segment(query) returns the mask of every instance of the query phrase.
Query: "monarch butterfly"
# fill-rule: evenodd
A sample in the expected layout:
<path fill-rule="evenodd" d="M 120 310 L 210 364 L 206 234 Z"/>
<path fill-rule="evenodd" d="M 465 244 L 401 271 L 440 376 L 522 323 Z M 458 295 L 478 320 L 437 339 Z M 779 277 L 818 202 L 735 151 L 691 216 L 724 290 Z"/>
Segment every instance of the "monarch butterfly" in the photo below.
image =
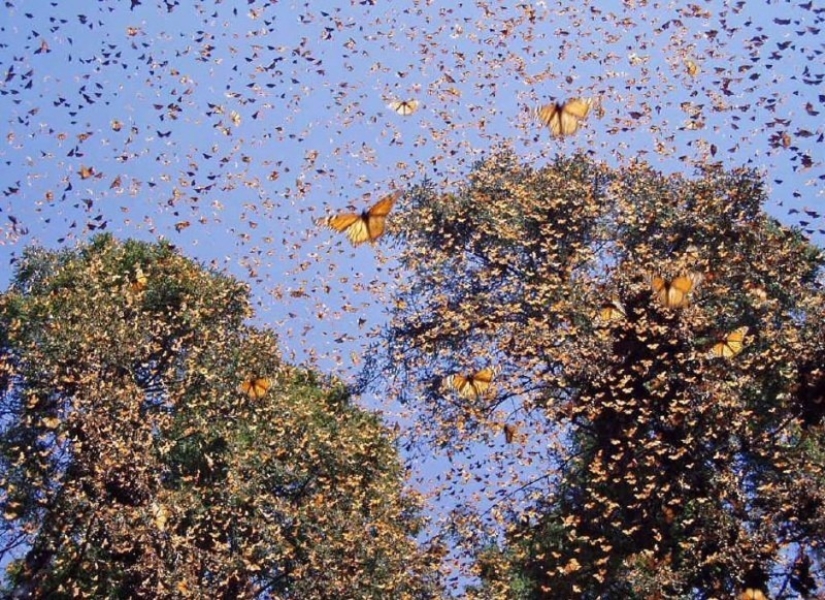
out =
<path fill-rule="evenodd" d="M 492 381 L 495 375 L 495 368 L 489 367 L 473 373 L 465 375 L 459 374 L 453 374 L 448 377 L 446 381 L 447 385 L 456 391 L 462 398 L 477 398 L 489 392 L 491 388 Z"/>
<path fill-rule="evenodd" d="M 701 282 L 702 278 L 701 274 L 695 273 L 690 273 L 678 276 L 669 282 L 658 276 L 652 276 L 651 283 L 654 292 L 659 302 L 666 308 L 681 308 L 686 307 L 689 303 L 689 297 L 692 292 Z"/>
<path fill-rule="evenodd" d="M 742 593 L 739 600 L 767 600 L 767 598 L 763 592 L 759 589 L 755 588 L 746 588 Z"/>
<path fill-rule="evenodd" d="M 330 217 L 327 221 L 327 226 L 337 231 L 346 233 L 352 244 L 356 246 L 367 241 L 373 242 L 384 233 L 386 217 L 391 210 L 396 199 L 400 196 L 401 191 L 385 196 L 369 209 L 360 214 L 352 213 L 344 213 Z"/>
<path fill-rule="evenodd" d="M 131 288 L 132 292 L 137 293 L 143 290 L 147 287 L 148 278 L 142 270 L 141 266 L 137 266 L 135 270 L 135 280 L 131 284 Z"/>
<path fill-rule="evenodd" d="M 518 431 L 518 426 L 509 423 L 504 425 L 505 443 L 509 444 L 513 442 Z"/>
<path fill-rule="evenodd" d="M 579 126 L 579 122 L 585 119 L 591 109 L 592 99 L 575 98 L 563 104 L 553 103 L 537 107 L 535 113 L 538 119 L 545 125 L 549 127 L 553 136 L 556 137 L 568 135 L 575 133 Z"/>
<path fill-rule="evenodd" d="M 267 378 L 259 378 L 253 377 L 240 383 L 240 391 L 255 400 L 263 398 L 271 387 L 271 381 Z"/>
<path fill-rule="evenodd" d="M 624 308 L 619 300 L 613 300 L 612 302 L 604 304 L 600 309 L 596 320 L 603 324 L 607 324 L 623 320 L 626 316 Z"/>
<path fill-rule="evenodd" d="M 398 114 L 404 116 L 410 116 L 419 108 L 419 102 L 413 98 L 412 100 L 402 101 L 393 101 L 388 104 L 388 108 L 389 108 Z"/>
<path fill-rule="evenodd" d="M 698 65 L 693 61 L 689 59 L 685 60 L 686 72 L 692 77 L 694 77 L 698 74 L 700 70 Z"/>
<path fill-rule="evenodd" d="M 713 345 L 710 351 L 711 357 L 732 358 L 741 352 L 744 347 L 744 339 L 750 329 L 746 326 L 742 326 L 728 333 L 723 340 Z"/>

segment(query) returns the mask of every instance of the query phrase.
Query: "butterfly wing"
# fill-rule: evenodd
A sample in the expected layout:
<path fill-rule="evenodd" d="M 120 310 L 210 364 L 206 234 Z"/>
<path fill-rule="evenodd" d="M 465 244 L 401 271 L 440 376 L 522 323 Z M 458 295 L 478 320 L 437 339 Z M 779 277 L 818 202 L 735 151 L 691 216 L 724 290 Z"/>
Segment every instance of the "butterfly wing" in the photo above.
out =
<path fill-rule="evenodd" d="M 368 212 L 370 216 L 384 216 L 388 215 L 397 199 L 401 195 L 401 191 L 396 191 L 381 198 L 375 205 L 370 208 Z"/>
<path fill-rule="evenodd" d="M 249 393 L 249 396 L 255 399 L 260 399 L 264 397 L 270 388 L 270 381 L 266 378 L 259 378 L 252 381 Z"/>
<path fill-rule="evenodd" d="M 578 119 L 563 111 L 560 113 L 559 126 L 559 135 L 564 136 L 570 135 L 576 132 L 578 128 Z"/>
<path fill-rule="evenodd" d="M 469 379 L 469 383 L 474 396 L 478 397 L 488 392 L 495 374 L 493 367 L 488 367 L 471 375 Z"/>
<path fill-rule="evenodd" d="M 713 345 L 709 353 L 711 357 L 716 358 L 730 358 L 732 355 L 725 341 L 721 341 Z"/>
<path fill-rule="evenodd" d="M 243 381 L 240 386 L 240 391 L 251 398 L 254 398 L 256 393 L 255 388 L 255 378 L 251 378 L 251 379 Z"/>
<path fill-rule="evenodd" d="M 651 279 L 651 285 L 654 293 L 659 303 L 666 307 L 668 306 L 668 299 L 669 285 L 664 279 L 658 276 L 653 276 Z"/>
<path fill-rule="evenodd" d="M 743 326 L 730 333 L 727 338 L 727 345 L 732 350 L 735 355 L 741 352 L 744 347 L 744 341 L 749 329 L 747 326 Z"/>
<path fill-rule="evenodd" d="M 330 217 L 327 221 L 327 226 L 339 232 L 345 233 L 354 246 L 367 241 L 370 239 L 366 221 L 363 215 L 352 213 L 344 213 Z"/>
<path fill-rule="evenodd" d="M 536 107 L 534 112 L 537 119 L 545 126 L 549 126 L 551 120 L 555 114 L 557 107 L 555 103 L 545 105 Z"/>
<path fill-rule="evenodd" d="M 370 242 L 374 241 L 384 233 L 386 218 L 385 216 L 371 216 L 367 215 L 366 222 L 366 232 L 367 238 Z"/>
<path fill-rule="evenodd" d="M 666 291 L 664 295 L 664 306 L 668 308 L 681 308 L 687 305 L 687 294 L 692 288 L 690 281 L 683 278 L 676 278 L 667 284 Z"/>
<path fill-rule="evenodd" d="M 367 242 L 372 240 L 366 213 L 364 213 L 347 229 L 346 234 L 354 246 Z"/>
<path fill-rule="evenodd" d="M 386 216 L 388 215 L 392 208 L 396 199 L 400 196 L 400 192 L 395 192 L 384 197 L 372 207 L 367 212 L 364 216 L 364 220 L 366 224 L 366 231 L 369 241 L 374 241 L 384 233 L 385 229 Z"/>
<path fill-rule="evenodd" d="M 446 381 L 447 385 L 454 390 L 461 396 L 464 397 L 466 390 L 468 387 L 469 382 L 468 378 L 462 375 L 456 373 L 449 376 Z"/>
<path fill-rule="evenodd" d="M 669 287 L 668 294 L 669 308 L 681 308 L 688 305 L 690 295 L 701 280 L 700 274 L 690 273 L 685 275 L 681 275 L 673 279 Z"/>
<path fill-rule="evenodd" d="M 563 112 L 579 120 L 582 120 L 586 118 L 592 106 L 592 99 L 587 99 L 577 98 L 569 101 L 563 106 Z"/>
<path fill-rule="evenodd" d="M 329 218 L 326 222 L 327 226 L 339 232 L 344 232 L 359 220 L 360 220 L 361 216 L 354 213 L 342 213 L 344 214 L 335 215 Z"/>

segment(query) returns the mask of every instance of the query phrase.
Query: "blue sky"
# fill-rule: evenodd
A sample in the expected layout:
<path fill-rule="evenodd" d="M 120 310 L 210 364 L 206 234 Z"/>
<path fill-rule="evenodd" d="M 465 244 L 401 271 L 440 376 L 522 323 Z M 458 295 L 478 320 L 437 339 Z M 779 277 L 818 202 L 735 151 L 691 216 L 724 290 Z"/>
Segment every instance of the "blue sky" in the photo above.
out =
<path fill-rule="evenodd" d="M 361 210 L 392 189 L 404 189 L 428 177 L 445 189 L 453 188 L 481 155 L 504 144 L 539 166 L 557 154 L 583 150 L 615 166 L 639 157 L 668 173 L 692 174 L 694 165 L 708 160 L 760 169 L 769 185 L 768 211 L 788 225 L 805 220 L 821 245 L 823 221 L 803 211 L 822 212 L 825 193 L 823 20 L 825 10 L 805 2 L 697 2 L 679 10 L 657 2 L 491 2 L 379 1 L 181 3 L 170 11 L 163 3 L 146 0 L 130 9 L 128 2 L 6 3 L 0 25 L 0 105 L 5 142 L 0 148 L 0 264 L 7 265 L 30 242 L 53 247 L 85 240 L 102 226 L 120 238 L 169 239 L 188 256 L 231 272 L 251 284 L 259 321 L 279 332 L 287 359 L 310 362 L 347 380 L 355 375 L 373 332 L 385 321 L 394 283 L 402 276 L 394 265 L 399 248 L 389 243 L 353 249 L 343 237 L 318 226 L 318 220 L 350 206 Z M 604 116 L 592 113 L 577 136 L 555 140 L 530 115 L 535 104 L 576 96 L 597 98 Z M 411 466 L 417 485 L 431 489 L 453 468 L 444 458 L 415 458 Z M 391 99 L 418 98 L 422 108 L 407 118 L 385 107 Z M 414 415 L 379 397 L 362 401 L 408 423 Z M 695 78 L 686 72 L 689 59 L 700 68 Z M 514 458 L 503 455 L 511 471 L 519 471 Z M 12 271 L 0 270 L 4 286 Z M 501 451 L 500 440 L 488 452 Z"/>

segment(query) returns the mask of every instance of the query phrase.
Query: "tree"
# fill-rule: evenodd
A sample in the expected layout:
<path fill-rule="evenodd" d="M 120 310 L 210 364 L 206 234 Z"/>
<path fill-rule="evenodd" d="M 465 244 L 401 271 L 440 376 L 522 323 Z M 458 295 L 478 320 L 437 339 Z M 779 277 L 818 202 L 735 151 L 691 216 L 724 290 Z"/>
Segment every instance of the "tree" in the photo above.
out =
<path fill-rule="evenodd" d="M 368 367 L 365 383 L 380 375 L 390 377 L 401 401 L 416 405 L 432 426 L 430 442 L 439 447 L 466 448 L 504 432 L 520 431 L 526 447 L 511 446 L 526 466 L 521 486 L 494 507 L 507 536 L 504 546 L 474 532 L 470 538 L 483 584 L 472 593 L 480 597 L 543 598 L 730 598 L 748 590 L 786 599 L 823 589 L 824 496 L 825 334 L 821 251 L 762 212 L 765 195 L 756 173 L 708 167 L 692 179 L 660 175 L 641 163 L 614 170 L 581 156 L 560 159 L 541 169 L 521 164 L 510 154 L 497 154 L 477 165 L 464 187 L 448 194 L 423 185 L 399 220 L 405 273 L 386 341 L 388 352 Z"/>
<path fill-rule="evenodd" d="M 436 595 L 431 566 L 413 539 L 419 523 L 417 498 L 402 493 L 403 477 L 394 445 L 376 417 L 352 405 L 343 386 L 281 361 L 273 333 L 243 324 L 251 314 L 246 286 L 231 278 L 205 269 L 180 256 L 169 244 L 121 243 L 104 235 L 78 250 L 55 252 L 32 249 L 19 262 L 13 286 L 0 298 L 0 332 L 2 343 L 2 458 L 3 556 L 7 566 L 7 593 L 19 597 L 47 598 L 76 597 L 343 598 L 428 598 Z"/>

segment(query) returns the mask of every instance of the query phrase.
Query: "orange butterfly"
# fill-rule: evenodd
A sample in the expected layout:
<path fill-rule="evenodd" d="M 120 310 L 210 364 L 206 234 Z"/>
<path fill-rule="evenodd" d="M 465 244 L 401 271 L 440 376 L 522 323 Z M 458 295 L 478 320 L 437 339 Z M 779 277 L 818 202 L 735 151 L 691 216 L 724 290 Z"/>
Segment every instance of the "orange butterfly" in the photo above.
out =
<path fill-rule="evenodd" d="M 253 377 L 240 383 L 240 391 L 253 399 L 259 399 L 263 398 L 271 387 L 271 381 L 267 378 L 259 378 Z"/>
<path fill-rule="evenodd" d="M 685 65 L 687 73 L 692 77 L 697 76 L 700 70 L 699 66 L 693 61 L 689 59 L 685 59 Z"/>
<path fill-rule="evenodd" d="M 556 137 L 570 135 L 578 131 L 579 123 L 587 117 L 592 105 L 592 99 L 575 98 L 563 104 L 553 103 L 542 106 L 536 108 L 535 113 L 538 119 L 545 125 L 549 127 L 553 136 Z"/>
<path fill-rule="evenodd" d="M 505 442 L 508 444 L 513 443 L 514 440 L 518 432 L 518 426 L 516 425 L 508 423 L 504 425 Z"/>
<path fill-rule="evenodd" d="M 651 277 L 651 285 L 659 303 L 666 308 L 685 308 L 689 303 L 689 297 L 692 292 L 701 282 L 702 278 L 701 274 L 695 273 L 690 273 L 678 276 L 669 282 L 658 276 Z"/>
<path fill-rule="evenodd" d="M 352 213 L 344 213 L 330 217 L 327 221 L 327 226 L 339 232 L 346 233 L 352 244 L 356 246 L 365 242 L 373 242 L 384 233 L 386 218 L 401 192 L 397 191 L 384 197 L 372 207 L 360 214 Z"/>
<path fill-rule="evenodd" d="M 492 386 L 492 381 L 495 375 L 495 368 L 489 367 L 474 373 L 465 375 L 459 374 L 454 374 L 449 376 L 446 381 L 447 385 L 456 391 L 462 398 L 477 398 L 489 392 Z"/>
<path fill-rule="evenodd" d="M 604 303 L 596 314 L 593 320 L 595 327 L 595 332 L 598 337 L 603 340 L 609 339 L 610 335 L 610 328 L 615 324 L 625 320 L 626 318 L 624 307 L 618 299 L 615 299 L 611 302 Z"/>
<path fill-rule="evenodd" d="M 132 292 L 136 293 L 140 292 L 146 288 L 148 282 L 148 278 L 145 274 L 140 266 L 138 265 L 135 270 L 135 278 L 130 287 Z"/>
<path fill-rule="evenodd" d="M 746 326 L 742 326 L 728 333 L 723 340 L 715 344 L 711 349 L 709 353 L 711 357 L 732 358 L 741 352 L 744 347 L 744 339 L 750 329 Z"/>
<path fill-rule="evenodd" d="M 601 307 L 597 316 L 597 321 L 602 324 L 608 324 L 624 320 L 626 316 L 624 308 L 619 300 L 616 299 L 611 302 L 606 303 Z"/>
<path fill-rule="evenodd" d="M 760 589 L 756 588 L 746 588 L 740 596 L 740 600 L 767 600 L 767 596 Z"/>

